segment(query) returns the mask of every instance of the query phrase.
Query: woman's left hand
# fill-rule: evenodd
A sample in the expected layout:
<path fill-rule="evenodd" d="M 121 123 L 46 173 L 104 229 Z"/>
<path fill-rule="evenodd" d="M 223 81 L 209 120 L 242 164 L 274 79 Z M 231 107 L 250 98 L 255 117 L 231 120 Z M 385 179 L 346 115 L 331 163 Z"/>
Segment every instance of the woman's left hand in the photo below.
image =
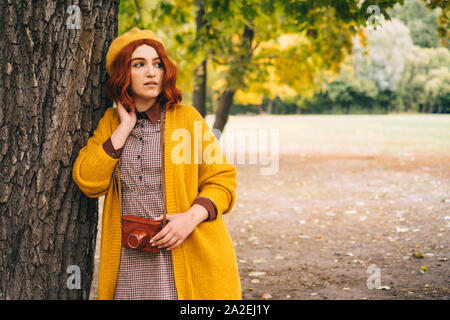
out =
<path fill-rule="evenodd" d="M 164 228 L 152 238 L 150 242 L 153 246 L 157 246 L 159 248 L 165 248 L 169 250 L 173 249 L 181 245 L 185 238 L 189 236 L 198 224 L 199 222 L 195 219 L 193 214 L 189 210 L 188 212 L 168 215 L 166 215 L 166 220 L 167 222 Z M 162 215 L 154 220 L 163 220 L 163 215 Z"/>

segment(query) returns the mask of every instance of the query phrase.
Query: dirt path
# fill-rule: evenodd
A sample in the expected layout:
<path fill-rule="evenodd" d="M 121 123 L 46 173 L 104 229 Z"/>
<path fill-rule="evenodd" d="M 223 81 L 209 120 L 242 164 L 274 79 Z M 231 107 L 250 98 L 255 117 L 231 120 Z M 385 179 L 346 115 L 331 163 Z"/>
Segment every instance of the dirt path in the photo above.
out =
<path fill-rule="evenodd" d="M 278 174 L 265 177 L 259 174 L 260 167 L 253 165 L 236 165 L 238 172 L 238 191 L 236 205 L 232 212 L 224 217 L 234 242 L 239 264 L 244 299 L 260 299 L 269 292 L 271 299 L 449 299 L 450 275 L 449 260 L 450 200 L 450 155 L 430 156 L 411 153 L 400 157 L 386 156 L 321 155 L 307 153 L 302 156 L 296 155 L 281 155 Z M 379 268 L 381 285 L 384 289 L 367 289 L 367 278 L 373 274 L 366 272 L 371 264 Z M 95 277 L 90 298 L 96 298 L 97 275 Z M 253 276 L 252 272 L 265 272 L 264 276 Z"/>
<path fill-rule="evenodd" d="M 449 299 L 450 271 L 449 265 L 450 189 L 450 156 L 424 156 L 408 154 L 403 157 L 384 156 L 313 155 L 300 155 L 281 156 L 279 172 L 273 176 L 260 176 L 258 166 L 238 165 L 238 197 L 235 209 L 225 218 L 235 244 L 242 281 L 244 299 L 261 299 L 267 292 L 274 299 Z M 372 263 L 379 268 L 382 289 L 367 289 L 367 279 L 374 273 L 366 271 Z M 266 272 L 261 276 L 252 276 L 252 272 Z"/>

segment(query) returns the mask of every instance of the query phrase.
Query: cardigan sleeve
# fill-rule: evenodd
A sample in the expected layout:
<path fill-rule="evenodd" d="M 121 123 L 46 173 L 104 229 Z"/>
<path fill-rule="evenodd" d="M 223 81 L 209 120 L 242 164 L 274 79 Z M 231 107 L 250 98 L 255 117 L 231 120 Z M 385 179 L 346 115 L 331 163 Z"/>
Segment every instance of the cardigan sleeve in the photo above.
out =
<path fill-rule="evenodd" d="M 99 197 L 106 194 L 115 166 L 119 159 L 115 159 L 108 155 L 102 145 L 110 136 L 111 116 L 112 116 L 111 112 L 115 112 L 115 108 L 110 108 L 106 110 L 104 117 L 100 120 L 98 125 L 92 136 L 88 140 L 87 145 L 80 150 L 73 167 L 72 174 L 73 179 L 83 193 L 87 196 L 93 198 Z"/>
<path fill-rule="evenodd" d="M 235 203 L 236 197 L 235 191 L 237 186 L 236 175 L 236 168 L 228 162 L 221 149 L 221 145 L 214 135 L 204 119 L 197 110 L 193 106 L 194 117 L 196 121 L 202 121 L 202 137 L 201 141 L 203 154 L 201 163 L 199 165 L 199 174 L 198 197 L 205 197 L 210 199 L 215 204 L 217 211 L 217 216 L 229 213 L 232 209 Z"/>

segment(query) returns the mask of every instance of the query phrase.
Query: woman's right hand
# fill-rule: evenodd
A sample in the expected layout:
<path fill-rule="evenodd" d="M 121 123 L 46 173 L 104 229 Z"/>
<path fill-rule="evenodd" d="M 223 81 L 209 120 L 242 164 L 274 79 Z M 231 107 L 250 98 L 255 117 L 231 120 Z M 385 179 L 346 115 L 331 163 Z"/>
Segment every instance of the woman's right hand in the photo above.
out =
<path fill-rule="evenodd" d="M 117 112 L 120 119 L 120 125 L 124 126 L 126 128 L 131 132 L 133 129 L 136 123 L 137 119 L 137 117 L 134 105 L 130 106 L 131 111 L 129 113 L 126 109 L 123 104 L 119 101 L 117 101 Z"/>
<path fill-rule="evenodd" d="M 121 102 L 117 102 L 117 112 L 120 119 L 120 123 L 119 125 L 112 134 L 110 138 L 113 146 L 116 150 L 122 148 L 125 143 L 127 138 L 132 131 L 137 121 L 137 116 L 135 110 L 135 106 L 132 106 L 130 112 L 127 111 Z"/>

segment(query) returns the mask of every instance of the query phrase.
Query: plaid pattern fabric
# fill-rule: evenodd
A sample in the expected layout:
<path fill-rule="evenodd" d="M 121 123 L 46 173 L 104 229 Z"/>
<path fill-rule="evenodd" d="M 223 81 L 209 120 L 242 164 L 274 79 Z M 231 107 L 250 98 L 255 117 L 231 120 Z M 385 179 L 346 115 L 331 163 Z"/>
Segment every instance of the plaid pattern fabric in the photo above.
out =
<path fill-rule="evenodd" d="M 122 215 L 133 215 L 148 218 L 155 218 L 163 213 L 162 169 L 160 143 L 161 143 L 160 120 L 155 123 L 142 118 L 137 120 L 137 123 L 127 139 L 121 154 Z M 174 300 L 178 298 L 175 284 L 171 251 L 163 249 L 156 255 L 122 247 L 119 271 L 114 299 L 136 299 Z M 117 177 L 117 166 L 113 174 Z M 163 117 L 163 126 L 165 123 L 165 111 Z"/>

